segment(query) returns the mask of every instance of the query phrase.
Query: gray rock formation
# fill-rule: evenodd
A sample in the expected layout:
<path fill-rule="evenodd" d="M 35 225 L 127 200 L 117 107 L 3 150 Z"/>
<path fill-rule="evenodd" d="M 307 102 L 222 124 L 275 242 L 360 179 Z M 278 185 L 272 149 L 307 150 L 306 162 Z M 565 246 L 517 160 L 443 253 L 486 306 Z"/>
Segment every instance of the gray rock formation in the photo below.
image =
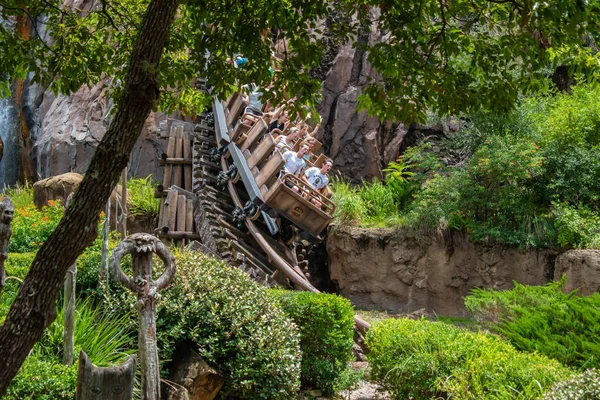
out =
<path fill-rule="evenodd" d="M 330 232 L 327 243 L 331 279 L 337 286 L 341 295 L 348 298 L 358 307 L 385 309 L 397 312 L 411 312 L 422 308 L 446 316 L 465 316 L 466 312 L 462 298 L 474 287 L 501 289 L 511 289 L 514 281 L 524 284 L 541 285 L 552 279 L 555 252 L 509 249 L 498 246 L 475 245 L 462 238 L 455 237 L 446 239 L 420 234 L 409 229 L 396 230 L 386 229 L 343 229 Z M 595 275 L 600 282 L 600 274 Z"/>
<path fill-rule="evenodd" d="M 367 83 L 367 77 L 377 78 L 373 68 L 367 61 L 365 52 L 349 43 L 339 46 L 329 41 L 327 50 L 328 58 L 334 60 L 328 64 L 322 67 L 320 73 L 324 75 L 323 90 L 323 99 L 318 111 L 321 116 L 321 128 L 317 137 L 324 143 L 326 151 L 335 163 L 335 168 L 341 170 L 345 176 L 357 178 L 381 177 L 380 167 L 383 163 L 383 146 L 381 134 L 382 127 L 377 117 L 369 117 L 365 111 L 357 112 L 358 97 Z M 361 35 L 357 40 L 367 43 L 372 44 L 380 40 L 378 29 L 372 29 L 371 33 Z M 373 13 L 379 13 L 377 8 Z M 374 19 L 378 16 L 373 14 Z"/>
<path fill-rule="evenodd" d="M 37 92 L 39 128 L 34 142 L 33 149 L 38 176 L 43 178 L 69 172 L 84 173 L 88 166 L 99 142 L 108 128 L 112 103 L 107 96 L 106 81 L 89 88 L 84 86 L 70 96 L 61 95 L 57 96 L 47 92 Z M 129 170 L 129 175 L 140 176 L 153 175 L 160 178 L 158 160 L 162 151 L 164 139 L 159 138 L 156 115 L 152 112 L 146 123 L 131 156 Z"/>

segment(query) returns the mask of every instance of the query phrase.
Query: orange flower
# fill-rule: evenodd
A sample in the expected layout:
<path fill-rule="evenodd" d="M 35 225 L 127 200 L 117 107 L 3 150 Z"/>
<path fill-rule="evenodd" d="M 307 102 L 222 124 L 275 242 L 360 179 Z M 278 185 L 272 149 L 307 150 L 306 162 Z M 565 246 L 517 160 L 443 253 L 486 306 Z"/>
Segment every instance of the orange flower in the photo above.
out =
<path fill-rule="evenodd" d="M 54 200 L 48 200 L 48 205 L 50 206 L 54 206 L 56 205 L 56 201 Z"/>

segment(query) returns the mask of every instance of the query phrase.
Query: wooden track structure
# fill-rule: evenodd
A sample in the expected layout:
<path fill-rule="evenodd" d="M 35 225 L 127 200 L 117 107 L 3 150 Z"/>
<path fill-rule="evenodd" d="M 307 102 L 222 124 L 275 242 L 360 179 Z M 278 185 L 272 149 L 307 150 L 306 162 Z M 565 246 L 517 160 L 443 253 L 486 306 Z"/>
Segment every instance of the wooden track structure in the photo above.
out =
<path fill-rule="evenodd" d="M 267 170 L 263 177 L 281 168 L 281 161 L 271 159 L 270 163 L 264 158 L 254 165 L 251 158 L 257 149 L 237 145 L 231 136 L 252 135 L 251 126 L 241 128 L 238 119 L 243 111 L 244 105 L 234 99 L 224 103 L 214 97 L 211 116 L 204 115 L 199 124 L 195 126 L 191 139 L 191 188 L 187 186 L 185 169 L 180 175 L 175 173 L 175 168 L 188 166 L 189 158 L 182 144 L 179 154 L 176 149 L 179 138 L 185 136 L 179 127 L 170 128 L 165 163 L 165 174 L 162 187 L 157 191 L 161 196 L 161 213 L 157 230 L 162 240 L 174 240 L 177 245 L 190 240 L 190 248 L 212 254 L 245 271 L 256 281 L 269 286 L 275 285 L 314 292 L 319 292 L 308 280 L 306 253 L 310 246 L 308 240 L 297 240 L 292 248 L 285 244 L 279 235 L 273 236 L 281 227 L 276 226 L 264 203 L 265 193 L 257 183 L 273 187 L 277 183 L 272 179 L 261 180 L 260 171 Z M 370 325 L 355 317 L 356 329 L 364 333 Z M 185 204 L 185 222 L 179 226 L 179 206 Z M 187 224 L 190 206 L 192 210 L 193 225 Z M 183 232 L 179 230 L 182 225 L 187 230 L 191 225 L 194 230 Z M 248 159 L 252 168 L 246 168 Z M 256 165 L 261 168 L 252 170 Z M 172 207 L 176 203 L 176 212 Z M 262 150 L 266 155 L 268 150 Z M 250 151 L 244 155 L 243 151 Z"/>
<path fill-rule="evenodd" d="M 169 189 L 172 185 L 187 191 L 192 191 L 192 136 L 191 129 L 185 130 L 186 126 L 182 124 L 169 124 L 166 152 L 162 154 L 159 164 L 164 167 L 163 181 L 155 193 L 160 199 L 158 234 L 161 239 L 179 246 L 185 245 L 191 241 L 200 239 L 194 228 L 193 209 L 193 200 L 174 189 Z"/>

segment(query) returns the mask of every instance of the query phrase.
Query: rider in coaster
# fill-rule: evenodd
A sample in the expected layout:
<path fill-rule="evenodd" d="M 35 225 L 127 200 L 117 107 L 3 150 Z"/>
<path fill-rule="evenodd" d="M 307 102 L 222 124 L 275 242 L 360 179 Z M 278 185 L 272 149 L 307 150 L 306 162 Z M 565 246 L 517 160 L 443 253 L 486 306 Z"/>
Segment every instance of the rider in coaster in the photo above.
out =
<path fill-rule="evenodd" d="M 314 167 L 308 168 L 304 173 L 302 179 L 308 183 L 311 187 L 317 191 L 320 191 L 328 185 L 329 181 L 328 174 L 331 169 L 333 165 L 333 161 L 328 158 L 323 163 L 322 168 Z M 313 197 L 310 200 L 312 203 L 320 207 L 323 204 L 318 199 Z"/>
<path fill-rule="evenodd" d="M 304 160 L 309 161 L 311 160 L 312 152 L 314 148 L 316 145 L 317 141 L 316 139 L 312 137 L 308 137 L 301 142 L 301 145 L 307 144 L 309 148 L 309 152 L 308 152 L 303 156 Z"/>
<path fill-rule="evenodd" d="M 285 147 L 289 148 L 293 147 L 294 143 L 299 136 L 300 132 L 298 128 L 292 127 L 289 131 L 289 135 L 283 135 L 285 134 L 280 135 L 275 138 L 276 147 L 279 151 Z"/>
<path fill-rule="evenodd" d="M 306 163 L 303 157 L 309 150 L 309 146 L 307 144 L 303 144 L 298 151 L 299 152 L 294 152 L 290 150 L 284 152 L 282 155 L 285 161 L 285 164 L 283 168 L 283 172 L 288 174 L 299 175 L 302 171 L 306 164 Z M 295 185 L 287 181 L 284 183 L 289 187 L 291 187 L 294 191 L 298 192 L 299 188 Z"/>
<path fill-rule="evenodd" d="M 283 111 L 279 117 L 271 122 L 268 126 L 268 131 L 269 133 L 275 129 L 277 129 L 283 132 L 289 120 L 288 112 L 287 111 Z"/>

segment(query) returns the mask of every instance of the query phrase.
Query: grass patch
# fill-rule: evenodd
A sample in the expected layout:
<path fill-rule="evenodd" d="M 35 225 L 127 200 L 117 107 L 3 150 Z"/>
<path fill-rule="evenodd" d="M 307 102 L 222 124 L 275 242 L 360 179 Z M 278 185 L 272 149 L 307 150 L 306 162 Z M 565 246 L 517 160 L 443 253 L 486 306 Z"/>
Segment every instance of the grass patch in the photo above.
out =
<path fill-rule="evenodd" d="M 154 197 L 154 193 L 157 183 L 152 179 L 151 175 L 144 178 L 130 178 L 127 182 L 127 196 L 128 210 L 131 215 L 143 217 L 149 219 L 158 219 L 160 200 Z"/>

